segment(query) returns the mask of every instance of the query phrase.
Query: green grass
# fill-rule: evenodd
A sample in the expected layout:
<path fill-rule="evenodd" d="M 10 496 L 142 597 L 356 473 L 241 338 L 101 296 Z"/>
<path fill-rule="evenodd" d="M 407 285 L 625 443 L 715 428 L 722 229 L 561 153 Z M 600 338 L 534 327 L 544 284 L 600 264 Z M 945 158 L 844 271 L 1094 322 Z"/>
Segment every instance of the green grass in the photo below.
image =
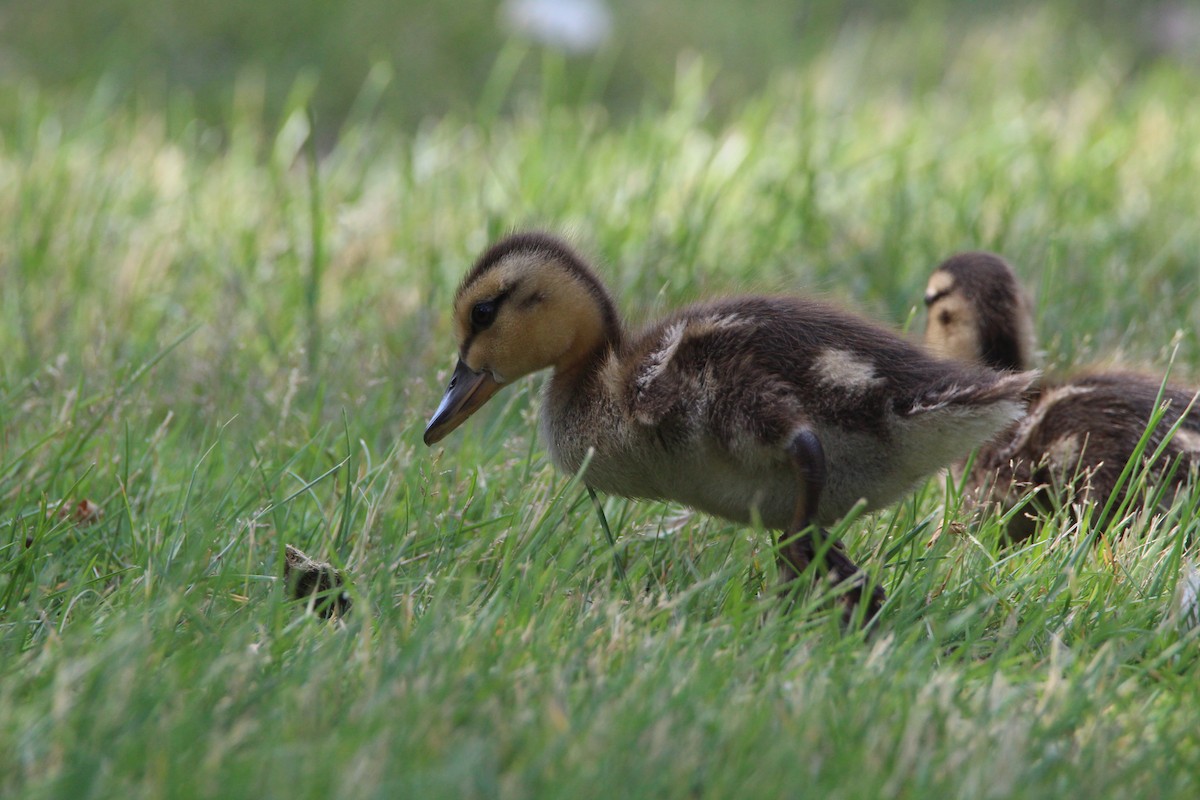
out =
<path fill-rule="evenodd" d="M 587 493 L 548 464 L 534 427 L 537 379 L 507 390 L 443 446 L 427 451 L 419 437 L 453 359 L 448 303 L 463 270 L 492 237 L 528 225 L 568 232 L 594 258 L 635 322 L 696 296 L 754 288 L 815 292 L 902 327 L 915 319 L 926 275 L 940 258 L 963 247 L 995 249 L 1012 259 L 1038 296 L 1038 327 L 1050 364 L 1080 364 L 1118 352 L 1126 362 L 1200 377 L 1200 228 L 1195 223 L 1195 186 L 1200 185 L 1200 78 L 1181 65 L 1140 66 L 1094 31 L 1042 12 L 1013 18 L 939 50 L 936 26 L 852 30 L 802 72 L 779 76 L 718 121 L 707 115 L 711 69 L 682 61 L 669 104 L 618 122 L 600 108 L 558 103 L 551 74 L 542 93 L 513 98 L 513 114 L 470 113 L 428 122 L 409 135 L 353 118 L 313 169 L 302 91 L 278 128 L 264 128 L 253 90 L 222 134 L 169 109 L 131 111 L 101 90 L 67 104 L 29 84 L 13 92 L 0 152 L 0 563 L 0 795 L 8 797 L 782 797 L 1195 797 L 1200 774 L 1197 634 L 1174 618 L 1171 601 L 1200 526 L 1195 492 L 1167 516 L 1129 519 L 1130 536 L 1094 548 L 1057 519 L 1028 547 L 1001 549 L 997 519 L 969 528 L 955 488 L 936 478 L 892 510 L 846 521 L 839 532 L 891 596 L 874 635 L 844 631 L 818 591 L 789 615 L 772 612 L 769 536 L 656 504 L 605 500 L 628 581 L 623 582 Z M 285 542 L 350 570 L 355 608 L 342 624 L 325 622 L 284 601 L 281 580 Z M 99 523 L 79 527 L 57 509 L 87 497 L 105 511 Z M 924 42 L 921 64 L 893 65 Z"/>

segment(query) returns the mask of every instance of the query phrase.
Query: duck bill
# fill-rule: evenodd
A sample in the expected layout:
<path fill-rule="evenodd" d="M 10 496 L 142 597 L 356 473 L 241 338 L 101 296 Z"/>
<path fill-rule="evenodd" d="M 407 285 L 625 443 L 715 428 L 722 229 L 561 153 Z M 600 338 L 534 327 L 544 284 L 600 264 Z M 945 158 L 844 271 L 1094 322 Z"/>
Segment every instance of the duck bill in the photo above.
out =
<path fill-rule="evenodd" d="M 424 433 L 424 442 L 428 447 L 439 441 L 449 434 L 490 399 L 501 386 L 486 371 L 474 372 L 460 359 L 457 364 L 441 402 L 428 423 Z"/>

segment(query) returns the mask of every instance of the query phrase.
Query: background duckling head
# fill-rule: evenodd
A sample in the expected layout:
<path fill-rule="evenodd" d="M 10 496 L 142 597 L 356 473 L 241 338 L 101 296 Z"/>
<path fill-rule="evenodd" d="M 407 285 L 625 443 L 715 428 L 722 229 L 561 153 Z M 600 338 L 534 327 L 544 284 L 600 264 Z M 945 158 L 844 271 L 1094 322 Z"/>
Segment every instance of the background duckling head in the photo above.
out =
<path fill-rule="evenodd" d="M 515 234 L 495 244 L 481 256 L 459 287 L 454 300 L 454 325 L 459 347 L 459 359 L 443 399 L 428 424 L 423 439 L 429 446 L 450 433 L 486 402 L 500 388 L 528 374 L 553 366 L 559 375 L 585 368 L 597 355 L 620 340 L 620 324 L 610 296 L 586 264 L 564 241 L 544 233 Z"/>
<path fill-rule="evenodd" d="M 1030 303 L 1010 265 L 998 255 L 982 252 L 969 252 L 955 255 L 943 262 L 930 277 L 924 299 L 927 309 L 925 343 L 931 350 L 945 357 L 982 364 L 996 370 L 1027 370 L 1032 367 L 1034 339 Z"/>

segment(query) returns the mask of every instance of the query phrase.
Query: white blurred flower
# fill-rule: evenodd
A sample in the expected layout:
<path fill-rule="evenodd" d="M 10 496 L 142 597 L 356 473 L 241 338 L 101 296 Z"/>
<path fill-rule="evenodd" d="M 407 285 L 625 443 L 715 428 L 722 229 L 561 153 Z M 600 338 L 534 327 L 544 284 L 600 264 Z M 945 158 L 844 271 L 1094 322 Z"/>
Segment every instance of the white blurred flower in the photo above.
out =
<path fill-rule="evenodd" d="M 551 47 L 578 54 L 595 51 L 608 40 L 612 31 L 612 15 L 602 0 L 505 0 L 501 8 L 501 20 L 511 31 Z"/>
<path fill-rule="evenodd" d="M 1194 55 L 1200 42 L 1200 11 L 1190 3 L 1176 2 L 1149 7 L 1143 14 L 1143 24 L 1151 43 L 1157 52 L 1178 56 Z"/>

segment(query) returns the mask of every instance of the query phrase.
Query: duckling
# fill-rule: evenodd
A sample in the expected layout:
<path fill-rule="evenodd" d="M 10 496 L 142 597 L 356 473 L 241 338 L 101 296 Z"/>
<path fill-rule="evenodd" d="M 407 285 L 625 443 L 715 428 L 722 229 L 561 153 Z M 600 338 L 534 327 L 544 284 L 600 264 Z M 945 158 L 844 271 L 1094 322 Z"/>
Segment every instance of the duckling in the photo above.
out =
<path fill-rule="evenodd" d="M 457 289 L 453 315 L 459 358 L 447 389 L 423 436 L 427 446 L 440 441 L 504 387 L 528 374 L 552 367 L 541 405 L 541 431 L 555 465 L 572 475 L 588 464 L 582 480 L 594 489 L 627 497 L 675 501 L 740 524 L 760 523 L 780 533 L 778 571 L 785 584 L 814 563 L 835 582 L 848 582 L 842 598 L 848 615 L 865 598 L 868 617 L 877 613 L 885 596 L 823 530 L 864 499 L 868 510 L 890 504 L 920 480 L 1019 419 L 1033 374 L 1007 374 L 937 359 L 893 333 L 822 302 L 798 297 L 745 296 L 689 305 L 634 335 L 625 329 L 610 294 L 587 263 L 566 242 L 545 233 L 523 233 L 504 238 L 483 253 Z"/>
<path fill-rule="evenodd" d="M 346 579 L 343 573 L 328 563 L 312 559 L 296 547 L 288 543 L 285 547 L 284 579 L 289 594 L 293 599 L 312 603 L 311 608 L 322 617 L 345 616 L 350 610 L 352 603 L 349 593 L 344 590 Z"/>
<path fill-rule="evenodd" d="M 1091 372 L 1065 379 L 1041 382 L 1030 391 L 1028 415 L 978 453 L 966 484 L 979 504 L 1009 510 L 1023 496 L 1031 495 L 1029 513 L 1013 515 L 1008 528 L 1008 539 L 1019 543 L 1036 531 L 1036 515 L 1065 502 L 1074 515 L 1089 501 L 1104 509 L 1160 403 L 1167 409 L 1150 436 L 1144 454 L 1149 459 L 1176 423 L 1181 423 L 1156 463 L 1150 465 L 1152 478 L 1168 484 L 1162 496 L 1168 504 L 1177 490 L 1200 469 L 1200 410 L 1195 391 L 1174 386 L 1163 387 L 1161 379 L 1125 372 Z M 934 353 L 1000 370 L 1023 371 L 1032 367 L 1034 343 L 1031 305 L 1012 267 L 999 256 L 981 251 L 955 255 L 941 264 L 930 277 L 925 294 L 927 313 L 925 341 Z M 1124 500 L 1127 489 L 1115 499 Z"/>

